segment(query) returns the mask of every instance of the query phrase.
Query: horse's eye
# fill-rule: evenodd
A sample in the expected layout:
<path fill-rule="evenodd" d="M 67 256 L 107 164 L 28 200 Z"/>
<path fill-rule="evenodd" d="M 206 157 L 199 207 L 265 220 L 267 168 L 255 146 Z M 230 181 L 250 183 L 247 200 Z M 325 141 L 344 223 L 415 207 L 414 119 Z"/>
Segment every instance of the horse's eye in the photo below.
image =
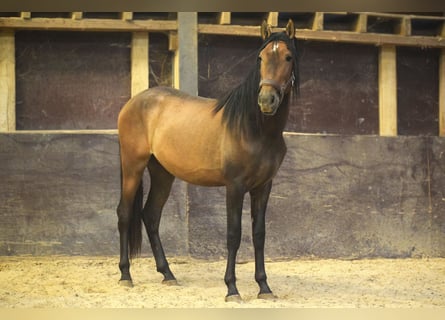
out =
<path fill-rule="evenodd" d="M 292 56 L 288 55 L 289 56 L 286 56 L 285 60 L 286 58 L 286 61 L 290 62 L 292 60 Z"/>

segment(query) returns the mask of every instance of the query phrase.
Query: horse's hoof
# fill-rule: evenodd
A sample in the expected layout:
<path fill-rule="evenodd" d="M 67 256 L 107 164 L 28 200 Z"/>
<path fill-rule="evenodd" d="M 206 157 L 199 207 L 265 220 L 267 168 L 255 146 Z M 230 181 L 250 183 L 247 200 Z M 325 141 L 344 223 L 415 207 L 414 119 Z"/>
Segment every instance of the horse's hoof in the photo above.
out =
<path fill-rule="evenodd" d="M 243 301 L 240 295 L 238 294 L 234 294 L 236 295 L 230 295 L 225 297 L 225 302 L 231 302 L 242 303 Z"/>
<path fill-rule="evenodd" d="M 179 286 L 179 285 L 176 279 L 173 279 L 169 280 L 163 280 L 162 283 L 163 284 L 167 286 Z"/>
<path fill-rule="evenodd" d="M 120 280 L 119 283 L 120 287 L 121 286 L 132 288 L 134 286 L 132 280 Z"/>
<path fill-rule="evenodd" d="M 259 293 L 258 295 L 258 299 L 267 300 L 275 300 L 279 298 L 272 293 Z"/>

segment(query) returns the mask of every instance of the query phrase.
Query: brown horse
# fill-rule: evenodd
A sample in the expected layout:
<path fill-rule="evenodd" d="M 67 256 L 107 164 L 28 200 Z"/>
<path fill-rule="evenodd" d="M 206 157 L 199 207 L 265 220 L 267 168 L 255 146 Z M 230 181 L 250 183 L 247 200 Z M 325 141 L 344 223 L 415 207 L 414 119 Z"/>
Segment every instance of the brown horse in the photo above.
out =
<path fill-rule="evenodd" d="M 296 94 L 298 86 L 294 84 L 298 74 L 293 22 L 290 20 L 286 27 L 286 32 L 272 33 L 267 24 L 263 23 L 261 31 L 264 42 L 259 51 L 255 67 L 243 83 L 219 100 L 191 96 L 171 88 L 159 87 L 146 90 L 134 97 L 124 106 L 119 115 L 118 126 L 120 148 L 122 185 L 120 202 L 117 209 L 120 238 L 120 256 L 121 284 L 132 286 L 129 258 L 139 253 L 141 242 L 141 219 L 145 226 L 156 262 L 157 271 L 163 274 L 165 283 L 177 283 L 165 257 L 158 232 L 162 209 L 169 195 L 174 178 L 177 177 L 189 183 L 206 186 L 226 186 L 227 224 L 227 267 L 224 279 L 228 289 L 227 301 L 241 301 L 236 285 L 235 263 L 241 237 L 241 217 L 244 194 L 250 192 L 253 236 L 255 255 L 255 277 L 260 289 L 258 298 L 274 297 L 267 283 L 264 263 L 265 213 L 273 178 L 280 166 L 286 152 L 286 146 L 282 135 L 289 112 L 289 93 L 293 90 Z M 146 205 L 142 209 L 142 174 L 147 167 L 152 181 Z"/>

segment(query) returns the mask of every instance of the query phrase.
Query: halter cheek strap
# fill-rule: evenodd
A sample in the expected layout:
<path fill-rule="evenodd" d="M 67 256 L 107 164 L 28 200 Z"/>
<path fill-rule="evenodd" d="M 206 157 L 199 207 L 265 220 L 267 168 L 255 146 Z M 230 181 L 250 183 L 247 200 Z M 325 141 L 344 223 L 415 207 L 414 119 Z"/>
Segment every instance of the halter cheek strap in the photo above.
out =
<path fill-rule="evenodd" d="M 291 84 L 292 88 L 294 86 L 295 78 L 294 72 L 292 72 L 291 76 L 287 82 L 283 84 L 281 84 L 274 80 L 270 79 L 265 79 L 261 80 L 259 85 L 259 89 L 260 91 L 263 85 L 268 85 L 274 87 L 280 94 L 280 104 L 284 96 L 285 91 L 286 91 Z"/>

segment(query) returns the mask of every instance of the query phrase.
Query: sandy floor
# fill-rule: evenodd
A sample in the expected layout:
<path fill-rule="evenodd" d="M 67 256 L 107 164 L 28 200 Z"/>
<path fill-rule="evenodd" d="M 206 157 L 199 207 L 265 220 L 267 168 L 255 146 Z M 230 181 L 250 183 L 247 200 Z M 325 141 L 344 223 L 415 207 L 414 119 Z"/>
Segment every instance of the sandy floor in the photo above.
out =
<path fill-rule="evenodd" d="M 148 308 L 169 307 L 252 307 L 256 308 L 269 307 L 445 307 L 445 259 L 369 260 L 344 261 L 334 260 L 300 260 L 266 263 L 269 279 L 269 284 L 279 298 L 274 301 L 256 300 L 257 286 L 253 279 L 254 264 L 250 262 L 237 265 L 238 288 L 244 300 L 243 304 L 223 302 L 226 289 L 222 279 L 225 267 L 225 261 L 210 262 L 185 258 L 170 258 L 171 267 L 181 285 L 170 287 L 161 284 L 162 276 L 155 271 L 154 259 L 150 258 L 140 258 L 133 261 L 132 272 L 135 286 L 131 288 L 118 286 L 119 272 L 117 267 L 118 257 L 76 257 L 54 256 L 52 257 L 0 257 L 0 307 L 138 307 Z"/>

